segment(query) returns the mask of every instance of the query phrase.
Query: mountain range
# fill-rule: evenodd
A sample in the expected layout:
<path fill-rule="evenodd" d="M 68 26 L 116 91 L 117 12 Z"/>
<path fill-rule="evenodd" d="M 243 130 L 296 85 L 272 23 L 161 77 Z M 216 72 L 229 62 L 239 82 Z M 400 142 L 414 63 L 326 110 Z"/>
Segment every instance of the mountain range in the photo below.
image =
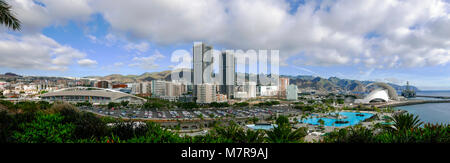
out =
<path fill-rule="evenodd" d="M 281 75 L 281 77 L 285 77 L 290 79 L 290 84 L 296 84 L 300 89 L 307 88 L 323 91 L 340 91 L 361 92 L 365 92 L 368 88 L 370 91 L 371 87 L 366 88 L 366 84 L 367 85 L 376 81 L 363 81 L 346 79 L 342 79 L 335 77 L 331 77 L 327 79 L 320 77 L 303 75 L 293 76 Z M 92 79 L 114 81 L 125 83 L 139 82 L 155 80 L 162 80 L 171 81 L 171 71 L 163 71 L 161 72 L 147 72 L 140 75 L 129 75 L 113 74 L 105 76 L 88 76 L 83 78 L 88 78 Z M 7 81 L 11 79 L 24 78 L 30 78 L 19 75 L 12 73 L 6 73 L 4 74 L 0 74 L 0 78 Z M 387 83 L 399 92 L 407 87 L 404 85 L 399 85 L 391 83 Z M 419 90 L 419 89 L 413 86 L 410 86 L 410 89 Z M 46 77 L 42 77 L 34 77 L 41 79 L 46 78 Z M 54 77 L 47 77 L 49 78 L 56 78 Z M 248 74 L 245 75 L 248 76 Z"/>
<path fill-rule="evenodd" d="M 342 91 L 361 92 L 365 92 L 366 90 L 370 90 L 373 86 L 366 87 L 367 85 L 376 82 L 374 81 L 363 81 L 346 79 L 342 79 L 335 77 L 331 77 L 327 79 L 325 78 L 310 76 L 306 76 L 300 75 L 298 76 L 282 76 L 285 77 L 290 78 L 290 84 L 294 84 L 301 88 L 312 88 L 317 90 L 326 91 Z M 400 85 L 392 83 L 387 83 L 399 92 L 406 89 L 406 85 Z M 418 87 L 409 86 L 409 88 L 414 90 L 419 91 Z"/>
<path fill-rule="evenodd" d="M 327 79 L 319 77 L 302 75 L 295 76 L 291 76 L 281 75 L 281 77 L 286 77 L 290 79 L 290 84 L 294 84 L 301 88 L 312 88 L 316 90 L 327 91 L 341 91 L 362 92 L 366 91 L 366 85 L 375 82 L 373 81 L 363 81 L 346 79 L 342 79 L 335 77 L 331 77 Z M 126 75 L 114 74 L 102 77 L 100 76 L 91 76 L 85 78 L 94 78 L 100 80 L 106 80 L 122 82 L 126 83 L 129 82 L 136 82 L 156 80 L 171 80 L 171 71 L 163 71 L 161 72 L 144 73 L 140 75 Z M 407 87 L 403 85 L 392 84 L 394 83 L 387 83 L 399 92 Z M 410 86 L 410 89 L 419 90 L 419 89 L 413 86 Z M 248 74 L 245 75 L 248 76 Z"/>

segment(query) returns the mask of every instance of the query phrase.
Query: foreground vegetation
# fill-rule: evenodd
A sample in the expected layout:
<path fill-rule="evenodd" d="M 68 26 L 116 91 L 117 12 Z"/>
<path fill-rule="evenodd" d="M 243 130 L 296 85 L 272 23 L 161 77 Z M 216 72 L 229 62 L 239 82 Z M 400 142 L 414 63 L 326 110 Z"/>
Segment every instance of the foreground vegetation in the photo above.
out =
<path fill-rule="evenodd" d="M 168 130 L 161 127 L 158 124 L 149 122 L 142 125 L 132 121 L 128 121 L 106 117 L 99 117 L 92 113 L 79 111 L 75 106 L 65 103 L 50 104 L 45 102 L 22 102 L 15 104 L 5 101 L 0 101 L 0 143 L 301 143 L 306 141 L 304 139 L 307 134 L 306 128 L 293 129 L 287 117 L 281 116 L 276 119 L 277 126 L 272 130 L 267 131 L 259 130 L 245 130 L 240 126 L 232 122 L 226 125 L 222 124 L 216 124 L 206 135 L 200 136 L 181 136 L 175 131 Z M 320 142 L 329 143 L 450 143 L 450 125 L 428 124 L 423 125 L 417 117 L 410 114 L 401 114 L 392 117 L 393 126 L 382 125 L 378 125 L 374 128 L 370 129 L 359 126 L 342 129 L 326 134 Z"/>

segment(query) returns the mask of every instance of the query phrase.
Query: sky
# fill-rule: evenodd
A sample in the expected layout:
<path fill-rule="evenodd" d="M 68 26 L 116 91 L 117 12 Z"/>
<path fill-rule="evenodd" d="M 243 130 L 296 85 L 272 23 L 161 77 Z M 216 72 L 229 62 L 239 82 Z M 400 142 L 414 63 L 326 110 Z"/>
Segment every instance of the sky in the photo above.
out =
<path fill-rule="evenodd" d="M 403 85 L 407 81 L 423 90 L 450 90 L 450 0 L 319 0 L 181 0 L 7 0 L 16 15 L 22 22 L 22 28 L 20 32 L 8 30 L 5 26 L 0 26 L 0 73 L 12 72 L 23 75 L 84 77 L 110 74 L 137 75 L 147 72 L 157 72 L 171 69 L 179 63 L 178 57 L 189 58 L 194 42 L 200 41 L 212 45 L 218 50 L 231 49 L 241 49 L 245 51 L 252 49 L 278 49 L 280 56 L 280 75 L 307 75 L 388 82 Z"/>

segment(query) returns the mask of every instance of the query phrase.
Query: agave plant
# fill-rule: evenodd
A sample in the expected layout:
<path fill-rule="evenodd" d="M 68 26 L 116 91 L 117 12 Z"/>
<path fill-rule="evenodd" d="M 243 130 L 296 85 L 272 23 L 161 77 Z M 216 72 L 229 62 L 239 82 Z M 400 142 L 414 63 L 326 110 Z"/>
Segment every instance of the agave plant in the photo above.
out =
<path fill-rule="evenodd" d="M 391 121 L 394 122 L 393 129 L 397 131 L 399 131 L 415 129 L 422 125 L 424 123 L 420 121 L 419 117 L 412 114 L 406 113 L 408 114 L 397 114 L 390 118 Z"/>

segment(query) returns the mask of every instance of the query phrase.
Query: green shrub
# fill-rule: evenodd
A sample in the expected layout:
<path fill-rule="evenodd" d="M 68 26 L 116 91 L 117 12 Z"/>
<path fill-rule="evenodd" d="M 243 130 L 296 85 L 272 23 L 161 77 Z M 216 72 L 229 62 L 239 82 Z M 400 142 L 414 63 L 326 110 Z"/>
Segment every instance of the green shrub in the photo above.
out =
<path fill-rule="evenodd" d="M 72 142 L 72 136 L 75 126 L 69 123 L 65 124 L 62 123 L 64 117 L 58 114 L 47 114 L 39 113 L 36 117 L 36 119 L 29 123 L 25 123 L 19 124 L 19 131 L 15 131 L 13 134 L 15 141 L 21 143 L 57 143 Z"/>

